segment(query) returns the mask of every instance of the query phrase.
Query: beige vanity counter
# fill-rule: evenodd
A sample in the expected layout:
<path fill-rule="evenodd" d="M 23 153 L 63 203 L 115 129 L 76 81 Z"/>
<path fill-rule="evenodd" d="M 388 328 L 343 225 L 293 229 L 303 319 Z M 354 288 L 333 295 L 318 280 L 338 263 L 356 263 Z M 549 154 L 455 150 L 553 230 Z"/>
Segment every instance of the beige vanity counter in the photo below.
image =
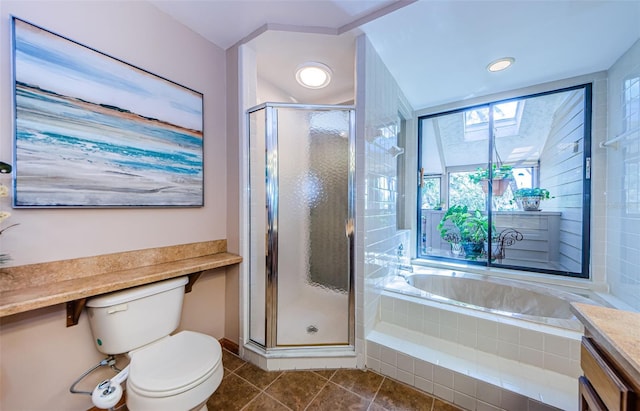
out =
<path fill-rule="evenodd" d="M 189 274 L 190 281 L 187 287 L 187 293 L 203 271 L 224 267 L 240 263 L 243 258 L 235 254 L 228 253 L 226 240 L 216 240 L 203 242 L 101 255 L 97 256 L 4 268 L 0 270 L 0 317 L 6 316 L 62 303 L 67 303 L 67 325 L 74 325 L 88 297 Z"/>
<path fill-rule="evenodd" d="M 584 374 L 580 381 L 581 402 L 580 410 L 640 410 L 640 313 L 631 312 L 579 303 L 572 303 L 572 310 L 585 327 L 585 335 L 583 339 L 581 355 L 581 364 Z"/>

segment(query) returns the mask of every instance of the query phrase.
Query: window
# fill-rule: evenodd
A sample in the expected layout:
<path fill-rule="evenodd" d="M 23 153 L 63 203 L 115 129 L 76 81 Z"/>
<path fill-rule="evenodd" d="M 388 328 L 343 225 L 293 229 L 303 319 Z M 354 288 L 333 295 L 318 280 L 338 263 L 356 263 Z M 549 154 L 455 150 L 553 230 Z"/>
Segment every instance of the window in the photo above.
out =
<path fill-rule="evenodd" d="M 438 176 L 425 176 L 423 180 L 421 191 L 421 207 L 425 209 L 442 209 L 441 186 L 441 178 Z"/>
<path fill-rule="evenodd" d="M 640 215 L 640 146 L 636 143 L 634 144 L 629 144 L 623 149 L 624 167 L 624 178 L 623 185 L 625 196 L 624 200 L 626 215 Z M 633 77 L 624 81 L 623 86 L 623 100 L 622 104 L 623 112 L 623 132 L 630 132 L 640 128 L 640 77 Z"/>
<path fill-rule="evenodd" d="M 590 85 L 576 87 L 426 116 L 419 118 L 419 165 L 424 175 L 419 197 L 418 257 L 422 259 L 511 268 L 521 270 L 581 277 L 588 277 L 589 241 L 589 182 L 584 171 L 590 143 Z"/>
<path fill-rule="evenodd" d="M 640 127 L 640 77 L 633 77 L 624 81 L 623 88 L 623 100 L 622 104 L 623 114 L 623 132 L 635 130 Z"/>

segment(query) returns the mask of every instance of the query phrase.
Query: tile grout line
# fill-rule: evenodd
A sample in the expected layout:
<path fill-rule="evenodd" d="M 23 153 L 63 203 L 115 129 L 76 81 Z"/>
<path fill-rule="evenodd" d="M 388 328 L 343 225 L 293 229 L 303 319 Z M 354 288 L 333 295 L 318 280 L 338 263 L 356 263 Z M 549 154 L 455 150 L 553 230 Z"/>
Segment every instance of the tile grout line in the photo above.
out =
<path fill-rule="evenodd" d="M 278 371 L 281 373 L 275 379 L 268 384 L 262 389 L 248 380 L 238 374 L 234 371 L 230 372 L 242 380 L 254 387 L 259 391 L 244 407 L 242 407 L 240 411 L 244 410 L 254 401 L 262 394 L 267 396 L 275 401 L 287 409 L 291 411 L 292 409 L 285 404 L 284 404 L 276 398 L 269 394 L 266 390 L 269 387 L 285 373 L 282 371 Z M 250 364 L 247 362 L 235 370 L 238 370 L 246 364 Z"/>
<path fill-rule="evenodd" d="M 325 384 L 322 386 L 305 407 L 304 410 L 307 410 L 309 407 L 313 402 L 330 382 L 329 380 L 325 378 L 326 380 Z M 318 374 L 316 373 L 316 375 L 320 375 Z"/>
<path fill-rule="evenodd" d="M 371 402 L 368 407 L 367 410 L 370 410 L 374 403 L 384 382 L 387 378 L 386 376 L 379 374 L 377 375 L 381 375 L 383 377 L 371 400 Z M 385 408 L 386 407 L 380 406 L 381 408 Z"/>

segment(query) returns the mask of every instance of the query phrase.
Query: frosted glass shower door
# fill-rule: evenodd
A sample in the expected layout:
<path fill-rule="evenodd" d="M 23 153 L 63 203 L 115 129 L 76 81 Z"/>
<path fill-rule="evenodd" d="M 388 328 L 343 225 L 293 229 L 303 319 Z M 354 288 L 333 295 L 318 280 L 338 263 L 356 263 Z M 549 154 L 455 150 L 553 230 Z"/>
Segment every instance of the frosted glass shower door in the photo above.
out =
<path fill-rule="evenodd" d="M 349 248 L 346 226 L 350 218 L 350 110 L 306 110 L 280 107 L 277 111 L 278 206 L 277 346 L 312 345 L 337 345 L 349 343 L 349 291 L 350 287 Z"/>
<path fill-rule="evenodd" d="M 353 108 L 342 106 L 308 106 L 266 103 L 248 112 L 249 136 L 250 221 L 249 336 L 251 341 L 265 348 L 338 345 L 353 345 L 354 297 L 352 283 L 353 223 L 353 135 L 354 113 Z"/>

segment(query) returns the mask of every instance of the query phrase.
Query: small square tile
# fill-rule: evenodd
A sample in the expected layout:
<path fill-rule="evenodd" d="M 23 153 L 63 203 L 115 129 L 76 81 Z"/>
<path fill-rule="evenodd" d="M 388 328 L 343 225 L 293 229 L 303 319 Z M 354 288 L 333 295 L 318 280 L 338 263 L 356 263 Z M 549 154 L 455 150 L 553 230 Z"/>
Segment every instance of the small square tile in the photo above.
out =
<path fill-rule="evenodd" d="M 368 357 L 371 357 L 379 360 L 381 358 L 381 354 L 380 353 L 381 347 L 380 345 L 376 343 L 371 341 L 367 341 L 367 346 L 366 348 Z"/>
<path fill-rule="evenodd" d="M 401 382 L 411 386 L 415 386 L 414 381 L 414 374 L 398 369 L 397 372 L 396 379 Z"/>
<path fill-rule="evenodd" d="M 473 397 L 464 394 L 457 391 L 455 391 L 454 394 L 454 404 L 455 404 L 467 410 L 475 410 L 476 408 L 476 399 Z"/>
<path fill-rule="evenodd" d="M 569 376 L 571 376 L 575 374 L 573 366 L 574 364 L 570 358 L 555 355 L 545 352 L 544 355 L 544 367 L 549 370 L 562 374 Z"/>
<path fill-rule="evenodd" d="M 454 385 L 454 376 L 453 371 L 443 367 L 436 365 L 433 370 L 433 378 L 434 383 L 453 389 Z"/>
<path fill-rule="evenodd" d="M 498 350 L 498 341 L 496 338 L 488 337 L 478 334 L 477 339 L 476 347 L 478 350 L 492 354 L 497 354 Z"/>
<path fill-rule="evenodd" d="M 453 387 L 455 391 L 459 392 L 471 397 L 476 397 L 477 380 L 467 375 L 455 372 L 454 375 L 454 383 Z"/>
<path fill-rule="evenodd" d="M 477 399 L 484 402 L 496 407 L 499 407 L 501 403 L 501 395 L 502 389 L 492 384 L 479 380 L 477 383 L 476 391 L 476 395 Z"/>
<path fill-rule="evenodd" d="M 462 315 L 461 314 L 458 318 L 458 328 L 462 331 L 464 331 L 468 333 L 474 333 L 474 335 L 477 331 L 477 328 L 478 320 L 474 317 Z"/>
<path fill-rule="evenodd" d="M 544 367 L 544 353 L 541 351 L 521 346 L 519 353 L 519 361 L 531 365 L 538 367 Z"/>
<path fill-rule="evenodd" d="M 477 324 L 477 331 L 478 335 L 482 335 L 486 337 L 491 337 L 497 340 L 497 324 L 496 322 L 484 319 L 478 319 Z"/>
<path fill-rule="evenodd" d="M 414 362 L 414 369 L 415 375 L 429 381 L 433 381 L 433 370 L 434 366 L 431 363 L 417 359 Z"/>
<path fill-rule="evenodd" d="M 542 351 L 544 344 L 543 334 L 541 332 L 525 329 L 520 329 L 519 342 L 520 345 L 528 348 L 537 350 Z"/>
<path fill-rule="evenodd" d="M 452 342 L 457 342 L 458 336 L 458 329 L 453 327 L 450 327 L 445 325 L 441 325 L 440 328 L 440 338 Z"/>
<path fill-rule="evenodd" d="M 477 401 L 476 407 L 476 411 L 500 411 L 502 410 L 498 407 L 485 403 L 481 401 Z"/>
<path fill-rule="evenodd" d="M 366 368 L 367 368 L 376 372 L 380 372 L 381 368 L 381 361 L 377 359 L 375 359 L 371 357 L 367 357 L 366 364 Z"/>
<path fill-rule="evenodd" d="M 502 390 L 501 407 L 506 410 L 527 410 L 528 404 L 527 398 L 521 395 L 508 390 Z"/>
<path fill-rule="evenodd" d="M 388 347 L 381 347 L 381 358 L 380 356 L 381 361 L 387 364 L 391 365 L 395 367 L 397 364 L 397 355 L 395 350 L 387 348 Z"/>
<path fill-rule="evenodd" d="M 503 358 L 517 361 L 519 354 L 519 348 L 517 344 L 513 344 L 505 341 L 498 341 L 498 355 Z"/>
<path fill-rule="evenodd" d="M 519 344 L 519 331 L 517 327 L 506 324 L 500 323 L 498 325 L 498 340 L 501 341 L 510 343 L 515 344 Z"/>
<path fill-rule="evenodd" d="M 571 346 L 569 340 L 565 338 L 553 335 L 546 334 L 544 337 L 544 349 L 545 353 L 553 354 L 554 355 L 564 357 L 571 357 Z"/>
<path fill-rule="evenodd" d="M 397 365 L 398 369 L 411 373 L 415 372 L 414 371 L 414 361 L 413 357 L 407 355 L 402 353 L 397 353 Z"/>
<path fill-rule="evenodd" d="M 440 316 L 440 325 L 445 326 L 457 329 L 458 327 L 458 314 L 450 311 L 441 311 Z"/>
<path fill-rule="evenodd" d="M 449 402 L 453 402 L 454 397 L 454 393 L 453 389 L 434 383 L 434 388 L 433 395 L 437 397 L 445 400 Z"/>
<path fill-rule="evenodd" d="M 388 364 L 384 362 L 381 362 L 380 373 L 391 378 L 396 379 L 397 379 L 397 369 L 395 366 Z"/>
<path fill-rule="evenodd" d="M 414 376 L 414 386 L 424 392 L 431 394 L 433 393 L 433 382 L 430 380 L 425 379 L 417 376 Z"/>

